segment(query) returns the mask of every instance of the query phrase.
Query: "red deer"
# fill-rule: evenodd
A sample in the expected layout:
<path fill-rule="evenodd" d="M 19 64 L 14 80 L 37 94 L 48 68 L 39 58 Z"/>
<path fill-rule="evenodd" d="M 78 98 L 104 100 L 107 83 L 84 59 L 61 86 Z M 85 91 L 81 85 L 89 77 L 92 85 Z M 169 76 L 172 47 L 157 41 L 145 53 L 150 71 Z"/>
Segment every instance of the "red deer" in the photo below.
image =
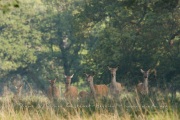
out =
<path fill-rule="evenodd" d="M 14 95 L 13 98 L 15 99 L 19 99 L 20 95 L 21 97 L 21 93 L 23 86 L 23 84 L 18 84 L 20 85 L 16 86 L 15 87 L 16 90 Z"/>
<path fill-rule="evenodd" d="M 85 91 L 83 91 L 79 92 L 79 95 L 78 95 L 80 99 L 87 98 L 89 95 L 89 93 Z"/>
<path fill-rule="evenodd" d="M 58 99 L 60 95 L 60 91 L 59 90 L 55 85 L 56 79 L 54 80 L 49 80 L 50 85 L 48 89 L 48 96 L 50 100 L 57 99 Z"/>
<path fill-rule="evenodd" d="M 120 93 L 123 89 L 122 85 L 120 84 L 122 83 L 116 82 L 116 72 L 118 69 L 118 67 L 114 68 L 112 68 L 108 67 L 109 71 L 110 70 L 112 77 L 110 85 L 110 91 L 111 95 L 115 95 L 114 96 Z"/>
<path fill-rule="evenodd" d="M 73 86 L 71 86 L 71 80 L 74 74 L 70 76 L 67 76 L 65 75 L 66 80 L 65 85 L 66 83 L 65 88 L 66 89 L 64 95 L 66 99 L 77 99 L 78 95 L 78 91 L 77 87 Z"/>
<path fill-rule="evenodd" d="M 140 94 L 147 95 L 149 93 L 148 84 L 148 79 L 150 70 L 146 71 L 145 71 L 141 69 L 140 68 L 141 73 L 143 73 L 144 82 L 139 83 L 137 86 L 137 92 L 142 93 Z"/>
<path fill-rule="evenodd" d="M 87 80 L 89 82 L 89 86 L 90 86 L 91 93 L 95 99 L 99 96 L 102 96 L 100 97 L 104 96 L 104 97 L 108 95 L 108 87 L 107 86 L 102 84 L 103 85 L 95 85 L 93 82 L 93 78 L 94 76 L 86 74 Z"/>

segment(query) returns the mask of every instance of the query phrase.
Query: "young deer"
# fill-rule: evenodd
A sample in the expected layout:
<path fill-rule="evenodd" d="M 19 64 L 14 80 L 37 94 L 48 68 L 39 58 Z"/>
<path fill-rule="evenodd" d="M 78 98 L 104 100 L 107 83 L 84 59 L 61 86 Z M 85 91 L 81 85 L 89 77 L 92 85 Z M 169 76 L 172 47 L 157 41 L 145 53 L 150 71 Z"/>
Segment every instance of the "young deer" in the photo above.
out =
<path fill-rule="evenodd" d="M 59 90 L 55 85 L 56 79 L 54 80 L 49 80 L 50 85 L 48 89 L 48 96 L 50 100 L 57 99 L 58 99 L 60 95 L 60 91 Z"/>
<path fill-rule="evenodd" d="M 18 99 L 21 95 L 21 91 L 22 91 L 23 84 L 19 84 L 21 85 L 15 86 L 15 90 L 16 89 L 13 97 L 14 99 Z"/>
<path fill-rule="evenodd" d="M 105 85 L 95 85 L 93 82 L 93 78 L 94 76 L 86 74 L 87 80 L 89 82 L 89 86 L 90 86 L 91 93 L 96 100 L 97 96 L 102 96 L 100 97 L 104 96 L 104 97 L 108 95 L 108 87 Z"/>
<path fill-rule="evenodd" d="M 150 70 L 147 71 L 143 71 L 145 70 L 140 69 L 141 73 L 143 73 L 144 82 L 142 84 L 142 82 L 137 85 L 137 92 L 142 93 L 140 94 L 147 95 L 149 93 L 148 86 L 148 79 Z"/>
<path fill-rule="evenodd" d="M 79 92 L 79 95 L 78 95 L 80 99 L 87 98 L 89 95 L 89 93 L 85 91 L 83 91 Z"/>
<path fill-rule="evenodd" d="M 116 82 L 116 72 L 118 69 L 118 67 L 114 68 L 112 68 L 108 67 L 109 71 L 110 70 L 112 77 L 110 85 L 110 92 L 112 95 L 116 95 L 120 93 L 123 89 L 123 88 L 121 84 L 122 83 Z"/>
<path fill-rule="evenodd" d="M 71 86 L 71 80 L 74 74 L 70 76 L 67 76 L 65 75 L 66 80 L 65 85 L 66 83 L 65 88 L 66 89 L 64 94 L 65 98 L 69 99 L 73 98 L 71 99 L 76 99 L 78 96 L 78 90 L 75 86 Z"/>

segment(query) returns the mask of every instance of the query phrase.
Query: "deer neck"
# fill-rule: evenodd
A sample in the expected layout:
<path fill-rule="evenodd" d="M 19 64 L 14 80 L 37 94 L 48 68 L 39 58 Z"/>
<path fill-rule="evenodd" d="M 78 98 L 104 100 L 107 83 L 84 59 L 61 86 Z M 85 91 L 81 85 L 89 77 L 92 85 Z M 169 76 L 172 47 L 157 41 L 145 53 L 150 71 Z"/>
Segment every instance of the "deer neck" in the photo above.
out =
<path fill-rule="evenodd" d="M 148 87 L 148 78 L 144 78 L 144 86 L 147 87 Z"/>
<path fill-rule="evenodd" d="M 116 74 L 113 74 L 112 77 L 112 81 L 111 82 L 113 86 L 116 86 Z"/>
<path fill-rule="evenodd" d="M 53 84 L 51 84 L 52 94 L 53 97 L 54 95 L 54 89 L 55 85 Z"/>
<path fill-rule="evenodd" d="M 69 90 L 70 86 L 69 82 L 68 84 L 67 82 L 65 87 L 66 89 L 67 92 Z"/>
<path fill-rule="evenodd" d="M 93 81 L 92 81 L 88 84 L 90 84 L 90 88 L 92 93 L 95 95 L 96 93 Z"/>
<path fill-rule="evenodd" d="M 148 78 L 144 78 L 144 85 L 145 89 L 147 92 L 148 94 Z"/>

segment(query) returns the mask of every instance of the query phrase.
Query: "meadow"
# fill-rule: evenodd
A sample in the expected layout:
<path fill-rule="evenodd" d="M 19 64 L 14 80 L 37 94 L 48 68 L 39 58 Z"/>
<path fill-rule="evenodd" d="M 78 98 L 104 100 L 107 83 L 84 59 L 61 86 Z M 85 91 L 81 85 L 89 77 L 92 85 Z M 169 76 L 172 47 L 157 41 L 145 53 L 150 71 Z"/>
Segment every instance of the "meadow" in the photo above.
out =
<path fill-rule="evenodd" d="M 180 35 L 180 0 L 78 0 L 0 0 L 0 120 L 102 120 L 180 120 Z M 84 99 L 76 98 L 81 90 L 87 92 L 90 87 L 91 91 Z M 149 95 L 138 95 L 134 89 L 135 84 L 138 92 Z M 71 101 L 64 98 L 74 96 L 75 100 Z M 96 95 L 102 95 L 102 98 L 96 100 Z M 110 90 L 114 97 L 107 95 Z M 176 92 L 176 98 L 170 94 Z M 90 98 L 91 93 L 95 99 Z M 116 94 L 120 91 L 120 97 Z M 52 96 L 57 98 L 51 100 Z M 122 92 L 123 87 L 127 87 Z M 84 79 L 85 75 L 87 80 Z"/>
<path fill-rule="evenodd" d="M 126 92 L 128 91 L 122 93 L 119 97 L 117 96 L 113 98 L 109 96 L 105 98 L 101 98 L 95 101 L 94 99 L 88 98 L 80 99 L 72 101 L 69 101 L 64 98 L 57 99 L 50 101 L 46 96 L 42 95 L 22 96 L 15 100 L 12 96 L 4 96 L 0 98 L 0 120 L 58 120 L 102 120 L 106 119 L 111 120 L 180 120 L 180 93 L 177 93 L 177 98 L 172 100 L 170 95 L 165 95 L 164 93 L 152 94 L 147 96 L 139 95 L 134 92 Z"/>

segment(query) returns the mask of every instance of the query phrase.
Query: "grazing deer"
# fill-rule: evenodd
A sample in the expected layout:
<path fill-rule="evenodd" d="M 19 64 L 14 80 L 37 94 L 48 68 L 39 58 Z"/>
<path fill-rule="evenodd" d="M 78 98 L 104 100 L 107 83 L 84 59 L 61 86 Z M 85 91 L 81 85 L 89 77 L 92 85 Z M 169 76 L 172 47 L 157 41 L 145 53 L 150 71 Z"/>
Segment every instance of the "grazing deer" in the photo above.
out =
<path fill-rule="evenodd" d="M 94 76 L 86 74 L 87 80 L 89 83 L 90 88 L 91 92 L 91 93 L 96 100 L 97 96 L 104 96 L 104 97 L 108 95 L 108 87 L 105 85 L 95 85 L 93 82 L 93 78 Z"/>
<path fill-rule="evenodd" d="M 116 82 L 116 72 L 118 69 L 118 67 L 114 68 L 112 68 L 108 67 L 109 71 L 110 70 L 112 77 L 110 85 L 110 92 L 112 95 L 116 95 L 120 93 L 123 89 L 123 88 L 121 84 L 122 83 Z"/>
<path fill-rule="evenodd" d="M 142 93 L 140 94 L 147 95 L 149 93 L 148 86 L 148 79 L 150 70 L 147 71 L 143 71 L 145 70 L 140 69 L 141 73 L 143 73 L 144 82 L 142 84 L 142 82 L 137 85 L 137 92 Z"/>
<path fill-rule="evenodd" d="M 77 87 L 73 86 L 71 86 L 71 80 L 74 74 L 70 76 L 67 76 L 65 75 L 66 80 L 65 85 L 66 83 L 65 88 L 66 89 L 64 94 L 65 98 L 69 99 L 73 98 L 71 99 L 77 99 L 78 95 L 78 91 Z"/>
<path fill-rule="evenodd" d="M 54 80 L 49 80 L 50 85 L 48 89 L 48 96 L 50 100 L 57 99 L 58 99 L 60 95 L 60 91 L 59 90 L 55 85 L 56 79 Z"/>
<path fill-rule="evenodd" d="M 19 84 L 21 85 L 15 86 L 15 92 L 13 98 L 15 99 L 19 99 L 20 95 L 21 97 L 21 93 L 23 85 L 24 84 Z"/>
<path fill-rule="evenodd" d="M 83 91 L 79 92 L 79 95 L 78 95 L 80 99 L 87 98 L 89 95 L 89 93 L 85 91 Z"/>

